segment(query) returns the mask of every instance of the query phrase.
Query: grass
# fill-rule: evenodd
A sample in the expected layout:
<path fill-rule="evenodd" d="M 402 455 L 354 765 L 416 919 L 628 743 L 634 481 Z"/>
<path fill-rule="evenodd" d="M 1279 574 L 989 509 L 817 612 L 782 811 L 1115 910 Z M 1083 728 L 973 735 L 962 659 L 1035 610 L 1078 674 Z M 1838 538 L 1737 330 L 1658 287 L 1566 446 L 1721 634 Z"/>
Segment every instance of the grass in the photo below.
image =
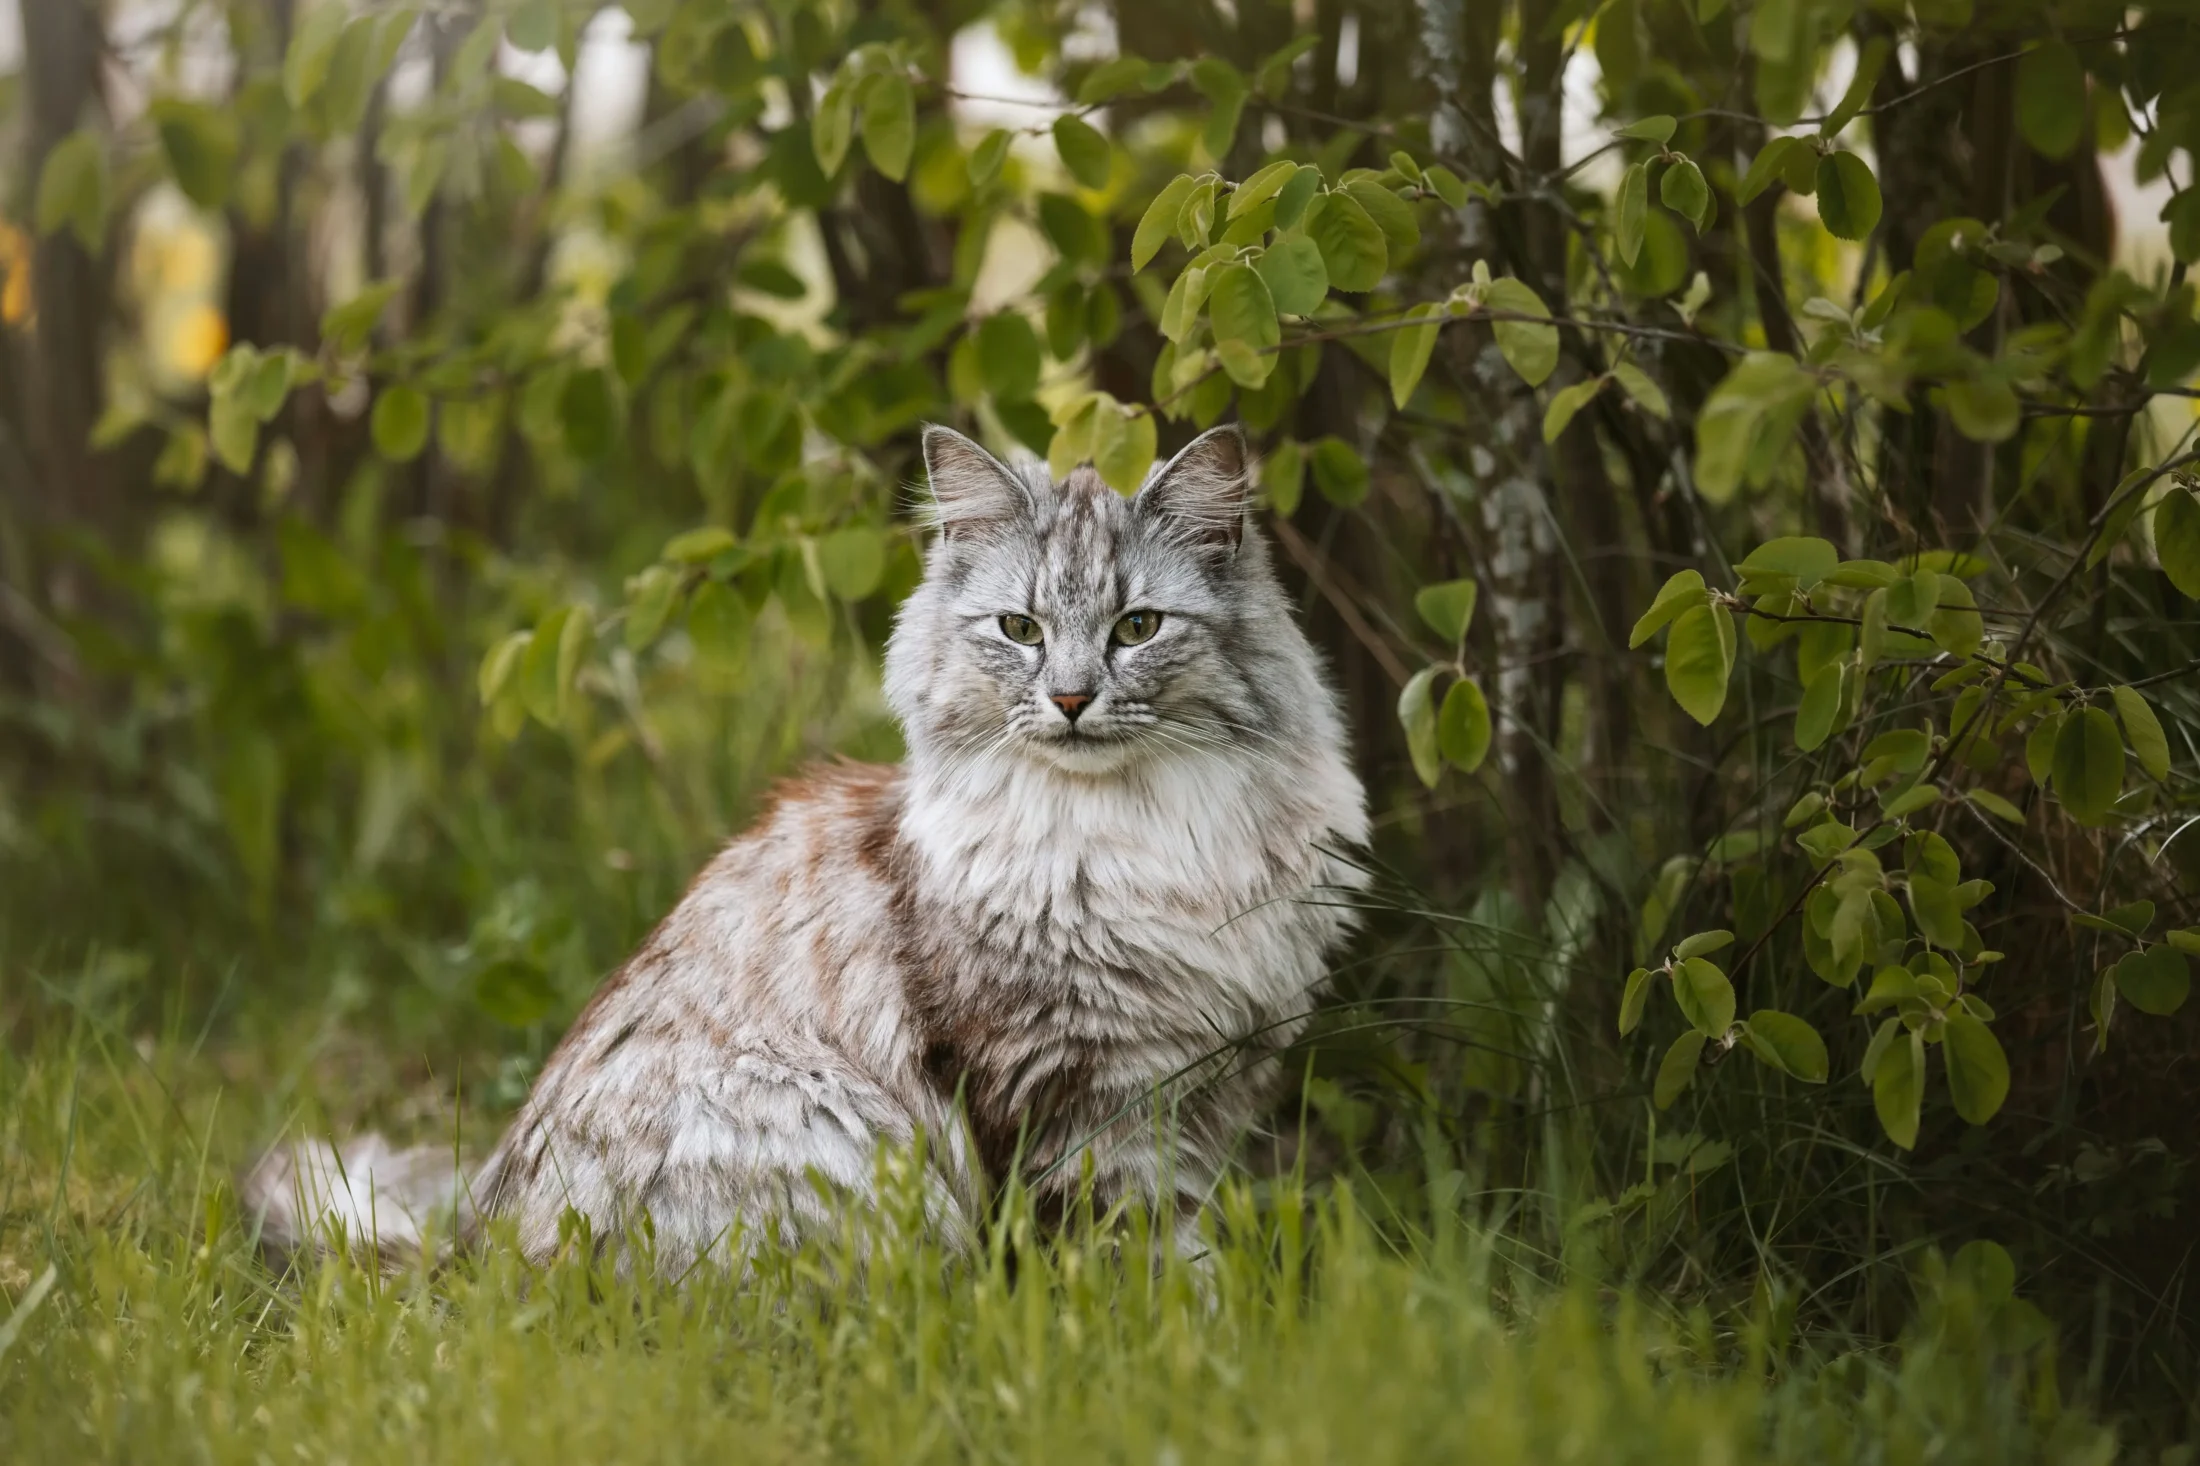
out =
<path fill-rule="evenodd" d="M 752 1277 L 699 1276 L 679 1290 L 572 1259 L 535 1273 L 495 1246 L 429 1273 L 384 1277 L 334 1260 L 275 1275 L 259 1259 L 227 1178 L 278 1123 L 294 1079 L 308 1114 L 333 1093 L 350 1109 L 401 1098 L 378 1070 L 301 1064 L 295 1035 L 212 1048 L 187 1031 L 135 1040 L 82 1010 L 40 1009 L 0 1065 L 0 1460 L 273 1461 L 449 1460 L 1254 1461 L 1463 1459 L 1478 1462 L 2108 1462 L 2118 1453 L 2114 1430 L 2061 1403 L 2047 1330 L 1985 1272 L 1922 1270 L 1913 1324 L 1894 1347 L 1838 1349 L 1790 1338 L 1778 1288 L 1734 1321 L 1664 1309 L 1657 1298 L 1567 1284 L 1510 1258 L 1502 1238 L 1439 1206 L 1431 1228 L 1376 1227 L 1347 1188 L 1239 1180 L 1223 1195 L 1207 1272 L 1124 1262 L 1154 1255 L 1136 1220 L 1046 1243 L 1011 1202 L 983 1257 L 954 1261 L 928 1251 L 903 1205 L 869 1221 L 851 1216 L 838 1243 L 769 1256 Z M 448 1132 L 458 1117 L 431 1102 L 414 1108 L 421 1133 Z"/>

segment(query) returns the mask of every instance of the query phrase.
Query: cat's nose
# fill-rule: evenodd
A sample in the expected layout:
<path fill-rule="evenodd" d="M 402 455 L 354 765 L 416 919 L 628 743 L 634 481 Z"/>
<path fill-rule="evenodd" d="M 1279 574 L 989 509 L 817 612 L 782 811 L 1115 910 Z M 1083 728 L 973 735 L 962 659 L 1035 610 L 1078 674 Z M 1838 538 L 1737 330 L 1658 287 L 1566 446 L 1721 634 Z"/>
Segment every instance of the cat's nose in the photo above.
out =
<path fill-rule="evenodd" d="M 1049 700 L 1074 724 L 1082 712 L 1094 699 L 1094 694 L 1076 693 L 1049 695 Z"/>

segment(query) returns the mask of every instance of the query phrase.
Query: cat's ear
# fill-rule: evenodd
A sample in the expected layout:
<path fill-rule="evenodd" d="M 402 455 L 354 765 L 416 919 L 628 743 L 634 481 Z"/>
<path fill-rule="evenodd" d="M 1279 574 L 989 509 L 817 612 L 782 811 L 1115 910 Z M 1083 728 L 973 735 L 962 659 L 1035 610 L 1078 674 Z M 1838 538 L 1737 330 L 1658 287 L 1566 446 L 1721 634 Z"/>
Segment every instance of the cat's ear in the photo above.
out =
<path fill-rule="evenodd" d="M 923 431 L 922 446 L 930 492 L 930 519 L 934 526 L 951 538 L 1029 515 L 1030 507 L 1027 491 L 1013 472 L 970 438 L 943 426 L 929 425 Z"/>
<path fill-rule="evenodd" d="M 1174 456 L 1140 491 L 1133 503 L 1140 513 L 1157 522 L 1166 522 L 1193 543 L 1234 550 L 1242 537 L 1251 478 L 1251 453 L 1241 428 L 1226 424 L 1203 433 Z"/>

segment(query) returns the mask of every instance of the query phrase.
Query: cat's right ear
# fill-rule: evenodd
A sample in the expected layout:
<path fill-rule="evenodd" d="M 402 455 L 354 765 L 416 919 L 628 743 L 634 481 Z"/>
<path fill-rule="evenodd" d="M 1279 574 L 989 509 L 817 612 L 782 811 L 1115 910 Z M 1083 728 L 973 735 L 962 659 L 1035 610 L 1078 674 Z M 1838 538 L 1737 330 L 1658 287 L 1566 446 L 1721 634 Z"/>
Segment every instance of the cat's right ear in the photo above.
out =
<path fill-rule="evenodd" d="M 922 444 L 931 500 L 929 517 L 933 526 L 949 537 L 978 533 L 1028 515 L 1030 508 L 1025 488 L 1013 472 L 973 440 L 949 428 L 928 424 L 923 433 Z"/>

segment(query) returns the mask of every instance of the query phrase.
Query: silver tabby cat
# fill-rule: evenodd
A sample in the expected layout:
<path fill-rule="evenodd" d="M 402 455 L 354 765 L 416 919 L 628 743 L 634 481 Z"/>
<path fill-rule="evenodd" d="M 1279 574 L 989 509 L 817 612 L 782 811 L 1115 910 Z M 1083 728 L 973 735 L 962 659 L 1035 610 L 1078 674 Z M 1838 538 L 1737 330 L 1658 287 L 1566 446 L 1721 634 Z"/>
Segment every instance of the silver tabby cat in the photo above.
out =
<path fill-rule="evenodd" d="M 1012 1166 L 1030 1179 L 1042 1212 L 1073 1197 L 1089 1164 L 1100 1208 L 1124 1197 L 1195 1214 L 1273 1082 L 1275 1052 L 1300 1030 L 1350 918 L 1361 872 L 1336 854 L 1364 842 L 1368 822 L 1335 703 L 1249 518 L 1247 447 L 1235 428 L 1204 434 L 1125 500 L 1085 467 L 1054 483 L 1041 467 L 1010 469 L 963 436 L 935 427 L 923 440 L 936 526 L 922 583 L 901 608 L 886 656 L 886 693 L 908 739 L 902 766 L 839 764 L 783 786 L 756 824 L 705 867 L 681 902 L 585 1008 L 484 1168 L 466 1183 L 446 1150 L 392 1151 L 378 1137 L 274 1150 L 246 1181 L 270 1244 L 297 1247 L 335 1222 L 392 1256 L 420 1245 L 419 1218 L 452 1202 L 466 1218 L 508 1217 L 530 1257 L 552 1254 L 568 1207 L 586 1216 L 600 1245 L 622 1246 L 646 1212 L 660 1268 L 738 1255 L 770 1236 L 796 1240 L 877 1184 L 880 1148 L 926 1138 L 927 1190 L 942 1237 L 963 1240 Z"/>

